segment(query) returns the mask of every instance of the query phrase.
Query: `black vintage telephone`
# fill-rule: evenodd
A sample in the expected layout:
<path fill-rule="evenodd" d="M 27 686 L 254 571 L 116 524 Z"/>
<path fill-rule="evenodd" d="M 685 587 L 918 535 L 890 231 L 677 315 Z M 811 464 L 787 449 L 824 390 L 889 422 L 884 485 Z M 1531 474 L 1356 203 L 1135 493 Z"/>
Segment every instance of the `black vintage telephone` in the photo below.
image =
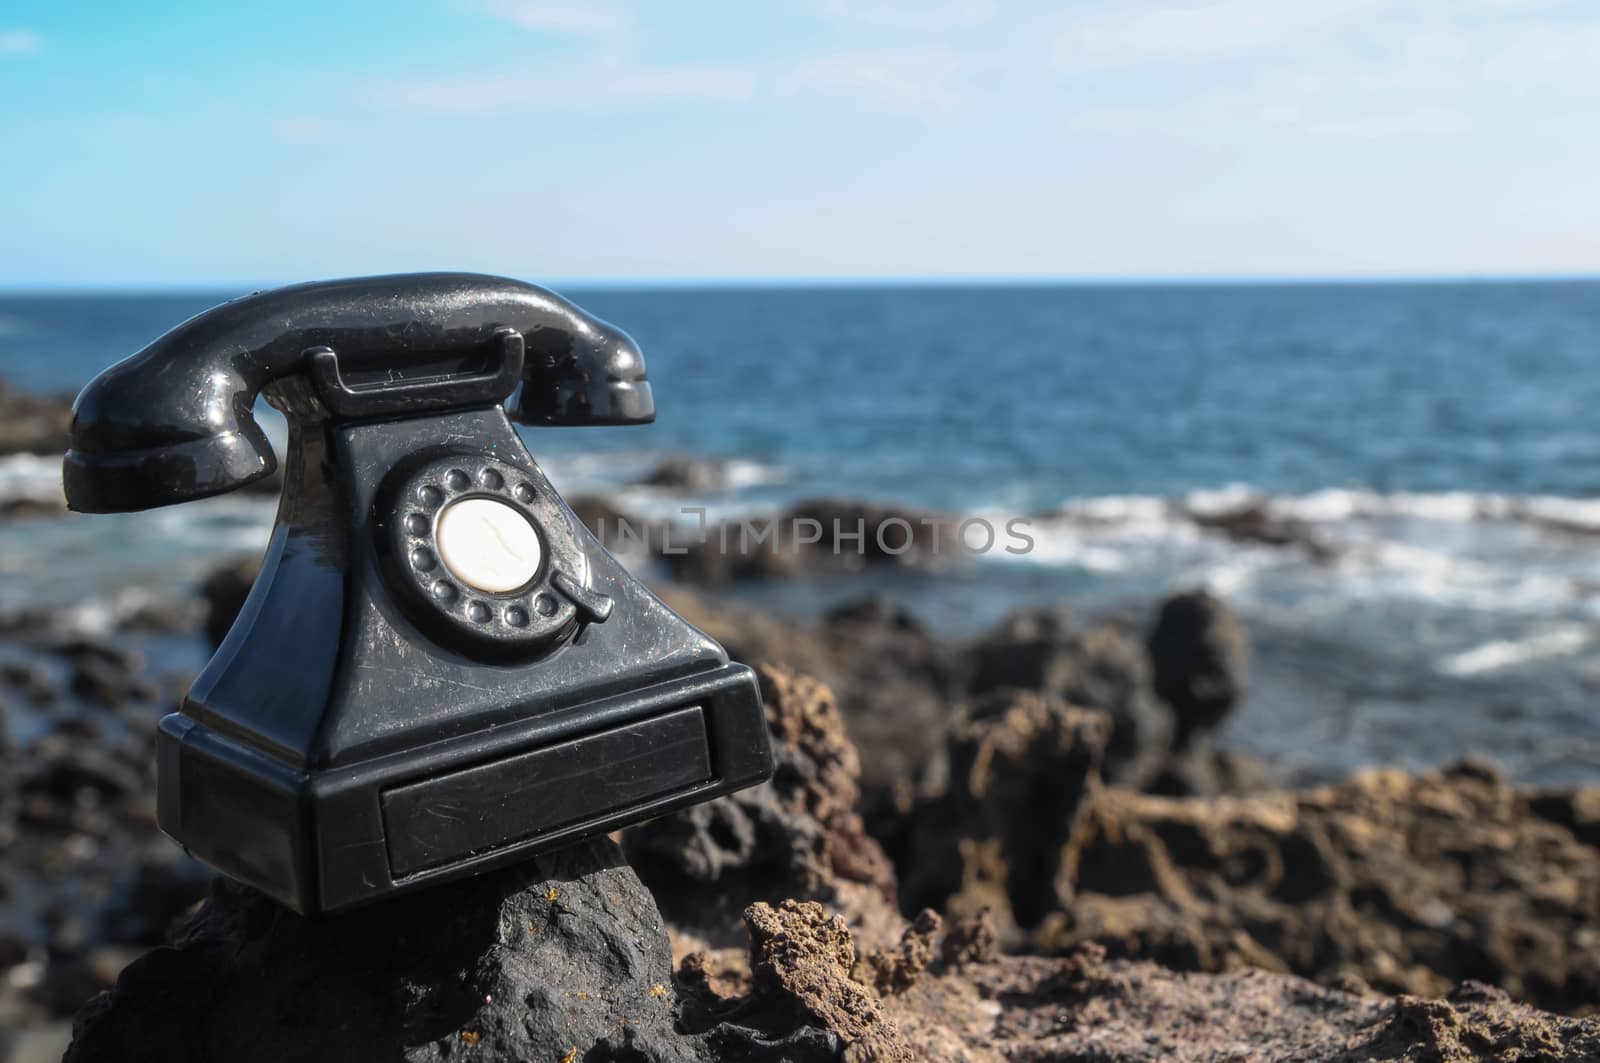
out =
<path fill-rule="evenodd" d="M 512 429 L 502 403 L 521 384 L 511 415 L 529 425 L 642 424 L 655 417 L 640 351 L 627 336 L 546 290 L 510 279 L 466 274 L 417 274 L 311 283 L 243 297 L 198 315 L 97 377 L 78 396 L 63 474 L 70 507 L 87 513 L 138 510 L 223 493 L 273 472 L 275 459 L 251 412 L 258 393 L 286 415 L 290 428 L 281 505 L 260 575 L 231 631 L 178 710 L 162 720 L 158 750 L 158 813 L 161 827 L 201 859 L 304 913 L 330 911 L 466 874 L 757 783 L 773 769 L 755 676 L 632 579 L 571 514 Z"/>

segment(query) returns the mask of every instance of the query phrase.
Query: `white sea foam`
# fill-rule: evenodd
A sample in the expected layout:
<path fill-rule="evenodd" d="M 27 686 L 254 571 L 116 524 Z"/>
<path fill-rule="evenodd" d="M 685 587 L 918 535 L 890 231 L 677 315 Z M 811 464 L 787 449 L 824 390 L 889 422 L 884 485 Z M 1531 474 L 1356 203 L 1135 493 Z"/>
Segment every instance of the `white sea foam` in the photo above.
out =
<path fill-rule="evenodd" d="M 1568 625 L 1519 639 L 1495 640 L 1451 656 L 1440 662 L 1439 670 L 1448 675 L 1469 676 L 1498 671 L 1546 659 L 1574 654 L 1587 646 L 1590 636 L 1586 629 L 1576 625 Z"/>
<path fill-rule="evenodd" d="M 32 454 L 14 454 L 0 458 L 0 501 L 28 501 L 55 503 L 63 500 L 61 457 Z"/>

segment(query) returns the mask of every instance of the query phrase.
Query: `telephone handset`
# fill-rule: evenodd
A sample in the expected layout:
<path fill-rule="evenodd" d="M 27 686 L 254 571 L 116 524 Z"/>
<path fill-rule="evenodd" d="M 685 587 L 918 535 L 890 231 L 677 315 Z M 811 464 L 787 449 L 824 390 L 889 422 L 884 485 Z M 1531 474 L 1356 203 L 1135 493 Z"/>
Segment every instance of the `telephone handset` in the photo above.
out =
<path fill-rule="evenodd" d="M 201 313 L 97 377 L 78 396 L 63 473 L 69 506 L 89 513 L 139 510 L 223 493 L 272 473 L 276 459 L 251 413 L 258 395 L 285 413 L 290 428 L 278 518 L 258 577 L 235 624 L 176 712 L 162 720 L 158 744 L 158 817 L 162 828 L 203 860 L 304 913 L 332 911 L 481 870 L 762 781 L 773 767 L 755 676 L 648 592 L 584 528 L 544 476 L 507 418 L 538 426 L 650 423 L 655 411 L 641 353 L 628 336 L 545 289 L 501 277 L 437 273 L 316 282 L 250 295 Z"/>
<path fill-rule="evenodd" d="M 520 381 L 523 390 L 510 416 L 527 425 L 561 426 L 645 424 L 654 420 L 654 403 L 640 353 L 630 337 L 545 289 L 518 281 L 482 275 L 434 273 L 307 283 L 243 297 L 198 315 L 97 377 L 79 396 L 64 470 L 69 506 L 88 513 L 139 510 L 229 491 L 274 472 L 275 458 L 251 411 L 259 393 L 274 401 L 275 385 L 297 375 L 311 378 L 315 403 L 287 403 L 291 417 L 395 415 L 502 401 Z"/>

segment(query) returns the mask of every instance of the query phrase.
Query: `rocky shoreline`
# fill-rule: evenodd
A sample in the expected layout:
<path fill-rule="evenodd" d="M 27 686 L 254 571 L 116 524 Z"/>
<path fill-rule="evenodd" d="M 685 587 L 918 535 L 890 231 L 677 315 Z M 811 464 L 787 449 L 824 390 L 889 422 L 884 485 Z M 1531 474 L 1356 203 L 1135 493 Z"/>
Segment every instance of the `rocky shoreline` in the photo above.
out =
<path fill-rule="evenodd" d="M 897 871 L 854 810 L 860 764 L 829 689 L 812 679 L 769 666 L 762 677 L 781 767 L 772 785 L 624 832 L 621 850 L 603 838 L 481 878 L 314 926 L 248 891 L 220 882 L 165 946 L 145 954 L 77 1015 L 68 1061 L 443 1059 L 723 1060 L 1591 1059 L 1600 1049 L 1600 1021 L 1542 1012 L 1481 981 L 1464 980 L 1431 997 L 1381 994 L 1355 969 L 1335 971 L 1320 984 L 1282 973 L 1268 950 L 1220 958 L 1220 974 L 1185 973 L 1150 958 L 1115 958 L 1094 929 L 1043 954 L 1007 951 L 1016 911 L 998 880 L 968 875 L 962 901 L 906 919 L 896 906 Z M 1056 749 L 1076 749 L 1085 810 L 1063 817 L 1083 839 L 1053 880 L 1076 916 L 1091 897 L 1111 905 L 1119 895 L 1095 893 L 1139 861 L 1115 859 L 1130 836 L 1180 877 L 1201 865 L 1172 824 L 1210 817 L 1217 828 L 1263 827 L 1263 808 L 1204 799 L 1144 798 L 1099 782 L 1094 764 L 1108 731 L 1092 714 L 1021 694 L 1010 711 L 988 717 L 987 736 L 1006 748 L 1014 724 L 1053 717 L 1065 726 Z M 1350 794 L 1377 794 L 1404 815 L 1467 817 L 1453 829 L 1468 832 L 1483 808 L 1451 805 L 1463 793 L 1488 796 L 1543 853 L 1558 848 L 1574 863 L 1536 869 L 1522 900 L 1541 907 L 1552 902 L 1552 885 L 1571 873 L 1590 915 L 1600 855 L 1576 836 L 1594 829 L 1572 805 L 1547 821 L 1477 768 L 1414 781 L 1379 773 L 1301 802 L 1354 815 Z M 963 853 L 1006 852 L 1004 841 L 981 833 L 960 846 Z M 1280 876 L 1288 893 L 1319 893 L 1315 887 Z M 1240 920 L 1229 940 L 1250 938 L 1249 920 Z M 1416 921 L 1415 914 L 1395 913 L 1397 932 Z M 1593 974 L 1569 973 L 1568 988 Z M 1122 805 L 1156 804 L 1131 815 Z M 1448 903 L 1414 893 L 1410 902 Z"/>
<path fill-rule="evenodd" d="M 57 1058 L 77 1025 L 71 1059 L 950 1059 L 1594 1059 L 1600 1048 L 1600 787 L 1519 790 L 1478 760 L 1420 775 L 1375 769 L 1315 790 L 1288 790 L 1267 765 L 1220 746 L 1215 735 L 1249 685 L 1249 639 L 1224 602 L 1202 593 L 1170 597 L 1142 624 L 1027 608 L 971 639 L 944 639 L 892 604 L 866 597 L 804 625 L 735 603 L 718 591 L 732 581 L 788 579 L 833 564 L 829 550 L 726 558 L 690 551 L 657 592 L 761 673 L 780 767 L 773 783 L 509 870 L 315 928 L 208 874 L 154 828 L 154 725 L 188 683 L 154 648 L 219 641 L 248 589 L 254 561 L 220 564 L 201 585 L 118 616 L 111 631 L 88 637 L 47 614 L 11 617 L 0 636 L 0 1062 Z M 43 449 L 60 427 L 60 405 L 0 390 L 0 411 L 19 410 L 0 450 Z M 881 523 L 908 515 L 876 507 L 808 503 L 806 515 Z M 605 499 L 577 502 L 591 523 L 617 512 Z M 922 565 L 916 550 L 852 563 Z M 1263 541 L 1295 532 L 1257 524 L 1234 531 Z M 661 487 L 703 471 L 666 468 L 651 475 Z"/>

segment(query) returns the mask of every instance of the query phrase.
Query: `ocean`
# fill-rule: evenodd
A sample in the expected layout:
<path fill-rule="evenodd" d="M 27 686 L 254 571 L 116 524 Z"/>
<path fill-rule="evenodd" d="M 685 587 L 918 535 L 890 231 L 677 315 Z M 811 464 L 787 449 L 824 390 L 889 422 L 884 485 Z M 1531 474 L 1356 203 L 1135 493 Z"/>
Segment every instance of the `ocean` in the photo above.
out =
<path fill-rule="evenodd" d="M 565 291 L 581 305 L 631 332 L 646 352 L 660 419 L 642 428 L 525 431 L 531 449 L 564 493 L 611 492 L 625 510 L 662 516 L 702 505 L 714 516 L 770 513 L 795 500 L 831 496 L 1028 523 L 1035 547 L 1021 557 L 998 551 L 937 577 L 903 569 L 736 591 L 761 605 L 803 617 L 865 592 L 887 595 L 950 636 L 972 635 L 1019 605 L 1064 602 L 1080 617 L 1109 613 L 1146 623 L 1152 601 L 1175 588 L 1211 586 L 1245 616 L 1257 649 L 1250 695 L 1223 738 L 1267 756 L 1298 778 L 1332 777 L 1361 764 L 1432 765 L 1480 750 L 1525 782 L 1600 781 L 1600 282 L 1484 282 Z M 262 548 L 273 512 L 270 500 L 236 496 L 136 515 L 0 524 L 0 612 L 47 604 L 78 609 L 87 625 L 148 596 L 182 592 L 216 558 Z M 20 388 L 69 391 L 181 320 L 238 291 L 115 295 L 0 295 L 0 374 Z M 724 461 L 727 484 L 694 496 L 630 485 L 669 453 Z M 1207 516 L 1253 504 L 1318 548 L 1237 541 L 1208 526 Z M 58 491 L 56 462 L 0 458 L 0 496 Z"/>

